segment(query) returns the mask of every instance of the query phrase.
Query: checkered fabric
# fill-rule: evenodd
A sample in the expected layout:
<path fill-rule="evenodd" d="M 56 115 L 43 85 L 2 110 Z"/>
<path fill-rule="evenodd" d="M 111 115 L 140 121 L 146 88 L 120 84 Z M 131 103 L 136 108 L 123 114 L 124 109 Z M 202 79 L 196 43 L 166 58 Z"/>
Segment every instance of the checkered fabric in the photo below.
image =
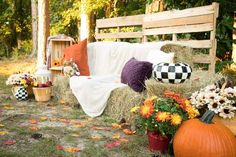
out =
<path fill-rule="evenodd" d="M 166 83 L 173 83 L 171 84 L 179 83 L 183 83 L 185 80 L 190 78 L 192 70 L 190 66 L 188 64 L 182 63 L 160 63 L 153 66 L 152 77 L 157 80 Z"/>
<path fill-rule="evenodd" d="M 22 100 L 27 100 L 28 96 L 28 94 L 25 88 L 23 87 L 19 87 L 15 94 L 13 95 L 17 98 L 16 99 L 21 101 Z"/>

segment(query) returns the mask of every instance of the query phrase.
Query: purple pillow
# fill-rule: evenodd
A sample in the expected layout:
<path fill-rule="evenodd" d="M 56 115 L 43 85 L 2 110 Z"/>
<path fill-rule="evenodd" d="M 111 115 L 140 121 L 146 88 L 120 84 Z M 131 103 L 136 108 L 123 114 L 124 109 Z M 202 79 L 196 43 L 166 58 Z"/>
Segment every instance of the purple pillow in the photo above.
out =
<path fill-rule="evenodd" d="M 150 78 L 152 74 L 152 63 L 144 61 L 139 61 L 134 58 L 131 58 L 124 66 L 121 75 L 121 82 L 125 84 L 128 84 L 134 91 L 138 92 L 142 92 L 145 88 L 145 84 L 144 82 L 145 80 Z"/>

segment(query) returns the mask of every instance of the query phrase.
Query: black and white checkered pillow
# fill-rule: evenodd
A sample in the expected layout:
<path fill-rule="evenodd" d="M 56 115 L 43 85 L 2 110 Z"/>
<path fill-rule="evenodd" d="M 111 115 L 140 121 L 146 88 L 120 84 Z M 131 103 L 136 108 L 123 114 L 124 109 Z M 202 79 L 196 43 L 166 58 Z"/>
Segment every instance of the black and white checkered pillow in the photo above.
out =
<path fill-rule="evenodd" d="M 21 101 L 22 100 L 27 100 L 28 96 L 27 90 L 23 87 L 19 87 L 15 94 L 13 95 L 17 98 L 16 99 Z"/>
<path fill-rule="evenodd" d="M 154 64 L 152 74 L 153 78 L 159 81 L 166 83 L 183 83 L 185 80 L 190 78 L 192 70 L 190 66 L 188 64 L 182 63 L 160 63 L 155 65 Z"/>

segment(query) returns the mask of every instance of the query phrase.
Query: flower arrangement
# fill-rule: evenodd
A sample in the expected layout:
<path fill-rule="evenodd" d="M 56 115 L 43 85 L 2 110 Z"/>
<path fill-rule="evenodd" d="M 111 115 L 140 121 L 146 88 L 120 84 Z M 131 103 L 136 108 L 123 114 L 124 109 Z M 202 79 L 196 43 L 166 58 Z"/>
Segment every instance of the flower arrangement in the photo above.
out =
<path fill-rule="evenodd" d="M 20 86 L 24 86 L 25 88 L 31 85 L 33 85 L 34 81 L 35 83 L 36 77 L 34 75 L 27 73 L 22 73 L 18 72 L 20 73 L 15 73 L 9 76 L 9 77 L 6 82 L 6 85 Z"/>
<path fill-rule="evenodd" d="M 228 118 L 233 118 L 235 113 L 234 113 L 236 109 L 236 86 L 232 88 L 233 87 L 221 88 L 221 89 L 214 84 L 210 85 L 209 85 L 204 88 L 200 89 L 200 90 L 193 93 L 190 100 L 191 102 L 196 108 L 201 109 L 209 110 L 213 111 L 221 117 L 225 119 Z"/>
<path fill-rule="evenodd" d="M 199 113 L 197 109 L 192 106 L 189 100 L 185 98 L 180 95 L 170 91 L 166 91 L 164 94 L 165 98 L 157 98 L 156 96 L 146 99 L 141 106 L 136 106 L 130 110 L 132 111 L 130 112 L 138 113 L 138 126 L 153 131 L 157 131 L 161 133 L 163 135 L 174 135 L 176 131 L 182 123 L 185 120 L 194 118 L 199 115 Z"/>
<path fill-rule="evenodd" d="M 69 76 L 70 77 L 75 75 L 79 76 L 80 74 L 77 64 L 75 63 L 71 60 L 69 61 L 65 61 L 63 65 L 63 71 L 64 75 Z"/>

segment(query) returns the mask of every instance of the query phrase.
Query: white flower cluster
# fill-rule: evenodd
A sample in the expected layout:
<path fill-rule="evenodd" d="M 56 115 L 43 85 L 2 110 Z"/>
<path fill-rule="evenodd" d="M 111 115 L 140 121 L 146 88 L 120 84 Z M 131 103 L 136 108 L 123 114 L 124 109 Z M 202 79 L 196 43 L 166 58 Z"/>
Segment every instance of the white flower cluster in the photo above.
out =
<path fill-rule="evenodd" d="M 10 75 L 6 82 L 6 85 L 20 85 L 27 86 L 34 82 L 36 80 L 35 76 L 27 73 L 18 73 Z"/>
<path fill-rule="evenodd" d="M 210 85 L 204 88 L 199 91 L 193 93 L 190 98 L 192 105 L 199 109 L 201 108 L 205 108 L 215 112 L 215 114 L 219 114 L 219 116 L 225 118 L 223 119 L 229 118 L 233 118 L 235 113 L 234 113 L 236 109 L 236 86 L 232 88 L 233 87 L 229 87 L 224 89 L 220 89 L 215 85 Z"/>
<path fill-rule="evenodd" d="M 71 60 L 72 61 L 68 61 L 64 62 L 63 72 L 64 74 L 65 75 L 70 77 L 75 75 L 79 76 L 80 74 L 77 64 L 75 63 Z"/>

